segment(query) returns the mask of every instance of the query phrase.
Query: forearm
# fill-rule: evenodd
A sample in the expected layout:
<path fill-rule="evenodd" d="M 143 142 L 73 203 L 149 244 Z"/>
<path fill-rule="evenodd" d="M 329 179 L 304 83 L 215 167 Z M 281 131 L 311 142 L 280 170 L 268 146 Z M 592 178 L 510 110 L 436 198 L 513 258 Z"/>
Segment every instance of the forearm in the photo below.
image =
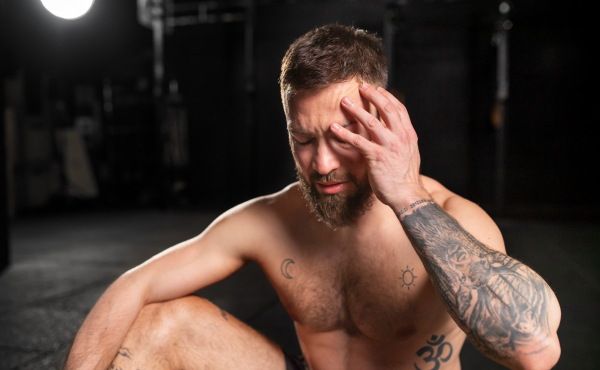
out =
<path fill-rule="evenodd" d="M 554 343 L 549 323 L 550 301 L 553 293 L 543 279 L 524 264 L 484 245 L 461 227 L 457 221 L 431 200 L 426 199 L 399 208 L 397 213 L 402 225 L 414 248 L 421 258 L 436 289 L 444 301 L 450 314 L 480 351 L 495 360 L 513 368 L 521 368 L 523 363 L 540 362 L 529 358 L 546 351 L 556 352 L 552 347 Z"/>
<path fill-rule="evenodd" d="M 116 355 L 126 335 L 145 302 L 145 292 L 133 283 L 133 278 L 125 274 L 110 286 L 93 308 L 78 331 L 66 362 L 65 370 L 80 369 L 87 369 L 106 370 Z"/>

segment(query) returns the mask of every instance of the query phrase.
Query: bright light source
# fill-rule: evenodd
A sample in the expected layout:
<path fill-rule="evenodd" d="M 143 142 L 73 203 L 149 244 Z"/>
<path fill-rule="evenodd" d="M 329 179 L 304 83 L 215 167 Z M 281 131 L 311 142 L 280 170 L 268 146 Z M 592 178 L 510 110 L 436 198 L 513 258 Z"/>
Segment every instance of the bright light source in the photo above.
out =
<path fill-rule="evenodd" d="M 56 16 L 66 19 L 73 19 L 78 18 L 82 16 L 88 12 L 92 5 L 94 0 L 41 0 L 42 3 L 47 10 Z"/>

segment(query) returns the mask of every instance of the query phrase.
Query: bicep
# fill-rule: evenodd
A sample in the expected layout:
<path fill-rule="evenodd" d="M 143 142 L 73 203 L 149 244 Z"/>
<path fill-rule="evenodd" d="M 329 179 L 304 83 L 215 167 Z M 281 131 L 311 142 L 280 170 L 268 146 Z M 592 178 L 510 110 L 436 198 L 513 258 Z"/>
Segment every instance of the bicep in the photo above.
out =
<path fill-rule="evenodd" d="M 498 227 L 488 214 L 476 204 L 459 196 L 454 195 L 447 198 L 441 205 L 444 210 L 451 216 L 458 221 L 462 228 L 474 237 L 480 242 L 493 249 L 502 253 L 506 253 L 503 237 Z"/>
<path fill-rule="evenodd" d="M 243 234 L 240 217 L 233 216 L 219 218 L 198 236 L 174 246 L 157 255 L 127 273 L 135 276 L 134 281 L 144 287 L 146 292 L 145 304 L 175 299 L 188 295 L 202 288 L 217 282 L 231 275 L 246 263 L 244 252 L 249 246 L 247 240 L 240 238 Z"/>
<path fill-rule="evenodd" d="M 456 219 L 463 228 L 480 242 L 493 249 L 506 255 L 506 251 L 503 238 L 499 229 L 491 217 L 476 204 L 458 196 L 451 196 L 443 203 L 443 209 L 451 216 Z M 555 333 L 560 323 L 561 313 L 560 307 L 557 299 L 553 291 L 544 280 L 544 285 L 547 286 L 549 295 L 548 310 L 549 328 Z M 531 271 L 537 276 L 543 281 L 536 272 Z"/>

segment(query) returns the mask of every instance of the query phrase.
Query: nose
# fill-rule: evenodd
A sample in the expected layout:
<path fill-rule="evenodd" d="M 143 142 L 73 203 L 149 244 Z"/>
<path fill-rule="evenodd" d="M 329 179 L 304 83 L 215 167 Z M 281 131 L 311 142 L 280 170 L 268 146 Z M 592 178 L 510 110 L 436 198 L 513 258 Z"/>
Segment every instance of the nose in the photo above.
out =
<path fill-rule="evenodd" d="M 317 148 L 316 154 L 313 160 L 312 166 L 313 170 L 317 171 L 321 175 L 326 175 L 335 170 L 339 168 L 340 164 L 339 160 L 336 155 L 325 141 L 322 141 Z"/>

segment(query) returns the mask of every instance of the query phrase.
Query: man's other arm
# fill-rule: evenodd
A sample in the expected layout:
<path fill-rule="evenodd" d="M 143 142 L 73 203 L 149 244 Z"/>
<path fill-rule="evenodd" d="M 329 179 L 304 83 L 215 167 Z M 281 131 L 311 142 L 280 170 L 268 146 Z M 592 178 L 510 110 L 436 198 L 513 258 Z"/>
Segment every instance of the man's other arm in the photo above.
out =
<path fill-rule="evenodd" d="M 526 265 L 506 255 L 502 237 L 496 225 L 486 213 L 476 205 L 458 196 L 451 196 L 440 206 L 428 197 L 411 203 L 406 208 L 410 210 L 399 217 L 405 231 L 422 260 L 437 291 L 444 301 L 450 314 L 468 336 L 473 344 L 485 355 L 513 369 L 549 369 L 556 363 L 560 355 L 560 347 L 557 334 L 561 314 L 558 302 L 553 292 L 543 279 Z"/>
<path fill-rule="evenodd" d="M 65 366 L 65 370 L 78 369 L 89 369 L 106 370 L 116 355 L 126 335 L 142 308 L 147 304 L 180 298 L 225 278 L 240 268 L 252 258 L 252 252 L 258 238 L 256 231 L 260 229 L 258 218 L 253 210 L 253 204 L 250 202 L 235 208 L 219 217 L 199 236 L 174 246 L 157 255 L 139 266 L 125 273 L 112 284 L 95 305 L 83 323 L 76 336 Z"/>
<path fill-rule="evenodd" d="M 560 319 L 560 309 L 555 296 L 543 279 L 531 269 L 520 262 L 505 255 L 502 240 L 493 221 L 477 206 L 459 197 L 446 201 L 442 209 L 425 190 L 420 173 L 420 156 L 417 136 L 405 106 L 390 93 L 381 88 L 376 89 L 364 83 L 360 90 L 361 95 L 374 104 L 380 115 L 381 121 L 346 96 L 342 101 L 342 106 L 359 121 L 368 133 L 368 137 L 354 133 L 335 123 L 330 126 L 331 131 L 341 140 L 354 146 L 364 157 L 367 163 L 370 183 L 377 198 L 394 210 L 413 246 L 423 262 L 438 292 L 443 299 L 450 314 L 481 352 L 501 363 L 514 369 L 548 369 L 555 365 L 560 355 L 560 346 L 556 332 Z"/>

